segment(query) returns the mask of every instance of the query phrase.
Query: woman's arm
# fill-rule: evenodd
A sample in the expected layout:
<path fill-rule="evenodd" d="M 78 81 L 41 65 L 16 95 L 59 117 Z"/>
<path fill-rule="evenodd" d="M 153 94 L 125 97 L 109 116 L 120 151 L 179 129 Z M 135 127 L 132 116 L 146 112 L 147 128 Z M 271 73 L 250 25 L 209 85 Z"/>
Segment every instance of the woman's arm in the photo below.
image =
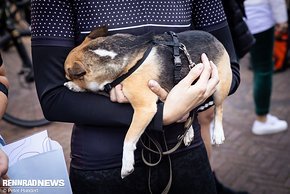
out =
<path fill-rule="evenodd" d="M 228 53 L 230 57 L 231 66 L 232 72 L 232 82 L 230 92 L 231 95 L 236 91 L 240 83 L 240 79 L 239 66 L 232 39 L 229 27 L 226 18 L 221 0 L 209 0 L 205 1 L 201 0 L 197 0 L 193 2 L 193 23 L 196 29 L 206 31 L 214 35 L 224 46 Z"/>

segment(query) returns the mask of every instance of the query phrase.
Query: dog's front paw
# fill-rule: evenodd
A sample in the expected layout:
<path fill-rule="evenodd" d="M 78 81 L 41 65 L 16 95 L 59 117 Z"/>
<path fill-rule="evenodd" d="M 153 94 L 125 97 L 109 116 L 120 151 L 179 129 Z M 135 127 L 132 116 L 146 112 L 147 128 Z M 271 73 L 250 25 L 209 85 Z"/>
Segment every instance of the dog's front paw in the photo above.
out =
<path fill-rule="evenodd" d="M 127 176 L 131 174 L 134 170 L 134 166 L 131 164 L 124 164 L 122 165 L 121 174 L 121 178 L 123 179 Z"/>
<path fill-rule="evenodd" d="M 74 91 L 75 92 L 84 92 L 85 90 L 81 88 L 73 82 L 71 81 L 67 81 L 69 82 L 65 82 L 64 85 L 65 86 L 70 90 Z"/>
<path fill-rule="evenodd" d="M 183 141 L 185 146 L 189 146 L 193 140 L 194 136 L 194 131 L 191 125 L 190 127 L 186 133 L 186 135 L 184 137 Z"/>
<path fill-rule="evenodd" d="M 121 173 L 121 177 L 122 179 L 129 175 L 130 174 L 134 171 L 134 162 L 135 164 L 134 158 L 134 148 L 129 148 L 129 149 L 127 148 L 132 146 L 124 146 L 123 153 L 122 166 Z"/>

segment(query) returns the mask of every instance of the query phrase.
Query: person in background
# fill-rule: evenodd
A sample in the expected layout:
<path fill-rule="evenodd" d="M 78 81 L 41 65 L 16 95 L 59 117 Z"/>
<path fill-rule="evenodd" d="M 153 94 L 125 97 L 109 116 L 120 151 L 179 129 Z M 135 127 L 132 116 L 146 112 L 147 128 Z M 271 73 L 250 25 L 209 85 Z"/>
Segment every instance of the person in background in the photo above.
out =
<path fill-rule="evenodd" d="M 253 94 L 255 106 L 256 119 L 255 120 L 252 127 L 252 133 L 256 135 L 260 135 L 273 134 L 287 130 L 288 126 L 286 121 L 278 119 L 277 117 L 270 114 L 271 97 L 272 89 L 273 65 L 274 63 L 272 58 L 273 54 L 274 32 L 282 33 L 288 31 L 288 20 L 286 4 L 285 0 L 245 0 L 245 8 L 247 17 L 246 22 L 251 32 L 257 41 L 250 51 L 250 61 L 254 76 L 253 77 Z"/>
<path fill-rule="evenodd" d="M 213 176 L 202 139 L 200 135 L 200 128 L 195 114 L 193 125 L 195 132 L 195 137 L 191 145 L 187 147 L 181 146 L 176 152 L 171 155 L 172 163 L 171 171 L 169 161 L 165 157 L 158 166 L 150 168 L 142 162 L 140 153 L 142 146 L 138 145 L 135 155 L 136 161 L 134 172 L 122 180 L 120 174 L 121 169 L 123 140 L 132 119 L 133 110 L 129 103 L 115 103 L 122 102 L 124 97 L 121 85 L 116 86 L 111 93 L 111 98 L 87 92 L 83 93 L 72 92 L 62 85 L 66 82 L 63 65 L 67 55 L 73 48 L 83 41 L 93 27 L 108 25 L 110 35 L 117 33 L 130 33 L 136 35 L 140 35 L 150 32 L 158 34 L 170 31 L 179 32 L 198 29 L 209 32 L 218 38 L 224 45 L 230 55 L 233 78 L 230 94 L 235 92 L 239 84 L 239 66 L 237 62 L 230 32 L 228 28 L 222 5 L 220 0 L 152 1 L 119 0 L 111 1 L 101 1 L 89 0 L 83 1 L 33 0 L 32 5 L 32 53 L 36 85 L 41 105 L 45 116 L 49 120 L 74 123 L 71 142 L 71 155 L 70 180 L 74 194 L 99 193 L 161 193 L 168 182 L 170 173 L 172 171 L 172 182 L 169 193 L 215 194 L 216 190 Z M 157 103 L 158 111 L 146 131 L 161 143 L 164 150 L 167 143 L 171 149 L 177 142 L 177 138 L 183 128 L 184 123 L 176 122 L 187 115 L 189 110 L 195 109 L 210 98 L 213 93 L 218 82 L 217 68 L 209 62 L 206 55 L 201 55 L 202 63 L 200 68 L 196 67 L 178 84 L 169 93 L 164 100 Z M 195 84 L 193 78 L 200 75 L 200 77 Z"/>
<path fill-rule="evenodd" d="M 1 119 L 5 112 L 7 107 L 8 101 L 8 80 L 5 74 L 5 69 L 3 63 L 2 57 L 0 52 L 0 119 Z"/>
<path fill-rule="evenodd" d="M 8 99 L 8 80 L 5 74 L 5 71 L 2 58 L 0 52 L 0 120 L 3 116 L 3 114 L 4 114 L 7 107 Z M 7 178 L 6 174 L 8 170 L 8 158 L 4 151 L 1 148 L 1 147 L 5 145 L 5 142 L 1 135 L 0 134 L 0 177 L 3 178 Z"/>

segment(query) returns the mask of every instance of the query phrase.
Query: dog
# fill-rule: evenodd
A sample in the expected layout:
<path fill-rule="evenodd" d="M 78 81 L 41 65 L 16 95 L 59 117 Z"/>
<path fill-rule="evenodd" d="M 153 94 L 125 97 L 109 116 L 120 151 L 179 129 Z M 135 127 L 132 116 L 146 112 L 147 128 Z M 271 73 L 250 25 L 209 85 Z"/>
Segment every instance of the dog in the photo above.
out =
<path fill-rule="evenodd" d="M 164 44 L 172 39 L 171 35 L 165 34 L 155 35 L 151 33 L 139 36 L 119 33 L 108 37 L 107 27 L 100 27 L 93 30 L 80 45 L 74 48 L 67 56 L 64 66 L 66 77 L 69 81 L 64 84 L 69 89 L 76 92 L 82 92 L 86 91 L 97 92 L 104 91 L 107 85 L 117 79 L 130 72 L 129 76 L 122 80 L 123 92 L 134 109 L 133 119 L 124 139 L 121 177 L 123 178 L 133 172 L 134 168 L 134 150 L 139 139 L 157 111 L 157 107 L 156 103 L 158 99 L 157 95 L 150 90 L 148 86 L 148 80 L 155 80 L 165 89 L 169 91 L 173 88 L 175 84 L 173 72 L 175 72 L 173 53 L 173 48 Z M 213 35 L 203 31 L 184 31 L 186 32 L 177 33 L 176 37 L 181 44 L 188 55 L 180 51 L 180 69 L 177 73 L 182 78 L 186 76 L 190 70 L 190 61 L 200 63 L 200 57 L 202 53 L 206 53 L 208 57 L 217 65 L 220 80 L 216 90 L 213 96 L 215 105 L 214 127 L 213 140 L 216 144 L 221 144 L 225 140 L 222 122 L 223 109 L 222 105 L 224 100 L 229 94 L 232 76 L 229 56 L 224 47 Z M 193 138 L 193 129 L 191 128 L 187 133 L 184 144 L 189 145 Z M 131 70 L 141 59 L 141 65 L 132 72 Z M 147 56 L 144 60 L 144 55 L 147 51 Z M 156 44 L 151 44 L 153 39 Z M 151 50 L 148 51 L 149 46 Z"/>

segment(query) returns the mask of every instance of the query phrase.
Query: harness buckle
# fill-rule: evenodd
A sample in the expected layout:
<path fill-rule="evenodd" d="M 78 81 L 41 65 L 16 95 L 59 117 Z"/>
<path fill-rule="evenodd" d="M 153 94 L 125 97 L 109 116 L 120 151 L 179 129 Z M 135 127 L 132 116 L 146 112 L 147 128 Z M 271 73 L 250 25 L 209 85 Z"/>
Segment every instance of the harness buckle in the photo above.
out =
<path fill-rule="evenodd" d="M 179 54 L 178 56 L 174 56 L 174 64 L 177 66 L 175 67 L 180 66 L 181 68 L 181 59 Z"/>

